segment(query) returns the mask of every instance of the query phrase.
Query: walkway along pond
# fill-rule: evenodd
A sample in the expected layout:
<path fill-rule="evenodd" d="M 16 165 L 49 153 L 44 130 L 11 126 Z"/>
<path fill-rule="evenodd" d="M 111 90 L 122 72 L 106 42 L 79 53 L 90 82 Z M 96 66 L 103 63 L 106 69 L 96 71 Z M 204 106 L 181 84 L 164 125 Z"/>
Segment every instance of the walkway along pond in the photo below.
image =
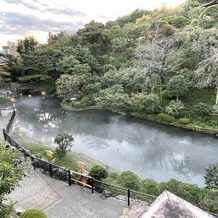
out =
<path fill-rule="evenodd" d="M 171 177 L 184 182 L 193 183 L 204 187 L 204 177 L 205 169 L 209 164 L 218 162 L 218 139 L 214 137 L 203 134 L 182 130 L 174 127 L 166 126 L 146 121 L 126 117 L 108 112 L 102 111 L 68 112 L 63 110 L 57 100 L 53 98 L 32 97 L 32 98 L 23 97 L 16 100 L 15 105 L 17 112 L 15 127 L 23 134 L 41 143 L 54 146 L 53 139 L 58 133 L 66 131 L 73 135 L 75 140 L 75 144 L 72 149 L 77 152 L 83 153 L 102 162 L 107 165 L 121 171 L 130 170 L 139 175 L 142 179 L 147 178 L 152 178 L 158 182 L 171 180 Z"/>

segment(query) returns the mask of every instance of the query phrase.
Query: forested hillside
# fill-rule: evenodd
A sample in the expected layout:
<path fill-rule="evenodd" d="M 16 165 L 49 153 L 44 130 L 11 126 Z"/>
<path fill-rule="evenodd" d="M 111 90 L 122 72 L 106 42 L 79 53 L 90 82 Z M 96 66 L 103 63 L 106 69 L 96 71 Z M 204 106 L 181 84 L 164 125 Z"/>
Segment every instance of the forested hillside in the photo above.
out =
<path fill-rule="evenodd" d="M 92 21 L 72 35 L 62 32 L 55 34 L 49 33 L 47 44 L 40 45 L 32 36 L 18 41 L 18 51 L 21 57 L 15 58 L 7 55 L 8 66 L 6 71 L 10 73 L 10 81 L 20 83 L 20 93 L 38 93 L 42 91 L 58 96 L 63 102 L 64 107 L 77 110 L 98 108 L 103 109 L 108 109 L 113 111 L 183 127 L 190 130 L 206 131 L 217 135 L 217 117 L 216 96 L 218 68 L 218 4 L 204 5 L 211 1 L 199 0 L 188 0 L 183 4 L 174 8 L 167 8 L 163 6 L 159 9 L 149 11 L 137 9 L 130 14 L 104 24 L 97 21 Z"/>

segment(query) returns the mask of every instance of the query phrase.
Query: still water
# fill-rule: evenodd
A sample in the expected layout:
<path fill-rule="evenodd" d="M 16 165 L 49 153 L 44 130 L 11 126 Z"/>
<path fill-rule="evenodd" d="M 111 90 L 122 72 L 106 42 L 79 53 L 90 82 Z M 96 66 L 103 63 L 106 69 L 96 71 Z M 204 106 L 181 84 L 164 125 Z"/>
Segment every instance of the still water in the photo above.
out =
<path fill-rule="evenodd" d="M 172 178 L 182 181 L 204 186 L 204 181 L 203 176 L 206 168 L 209 164 L 218 162 L 218 139 L 203 134 L 195 133 L 142 120 L 127 117 L 103 111 L 69 112 L 62 110 L 57 100 L 53 98 L 44 98 L 37 97 L 27 98 L 23 97 L 16 100 L 15 105 L 17 111 L 16 126 L 29 137 L 38 142 L 54 146 L 53 140 L 57 134 L 66 131 L 74 136 L 75 143 L 72 149 L 77 152 L 83 153 L 102 162 L 107 165 L 121 171 L 130 170 L 137 174 L 143 179 L 148 178 L 152 178 L 159 182 L 170 180 Z"/>

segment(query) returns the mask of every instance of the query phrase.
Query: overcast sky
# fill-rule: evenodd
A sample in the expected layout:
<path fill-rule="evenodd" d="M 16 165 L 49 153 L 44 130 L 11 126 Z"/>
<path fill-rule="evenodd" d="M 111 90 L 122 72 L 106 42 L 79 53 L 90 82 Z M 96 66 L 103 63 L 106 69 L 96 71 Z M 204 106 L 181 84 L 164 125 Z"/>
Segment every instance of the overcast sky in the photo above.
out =
<path fill-rule="evenodd" d="M 165 2 L 167 6 L 172 7 L 185 2 L 185 0 L 0 0 L 0 46 L 7 43 L 8 40 L 16 42 L 19 39 L 24 39 L 25 36 L 33 36 L 38 40 L 44 44 L 47 40 L 48 32 L 56 33 L 63 30 L 69 33 L 73 33 L 79 28 L 83 27 L 84 24 L 88 23 L 92 20 L 98 21 L 104 23 L 108 20 L 113 20 L 120 16 L 128 14 L 138 8 L 139 9 L 151 10 L 159 7 Z"/>

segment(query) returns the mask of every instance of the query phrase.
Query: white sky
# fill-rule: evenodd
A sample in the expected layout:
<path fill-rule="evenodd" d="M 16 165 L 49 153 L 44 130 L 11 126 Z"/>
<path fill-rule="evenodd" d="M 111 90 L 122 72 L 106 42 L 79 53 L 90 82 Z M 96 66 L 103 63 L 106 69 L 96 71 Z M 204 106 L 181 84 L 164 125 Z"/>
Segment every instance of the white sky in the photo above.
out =
<path fill-rule="evenodd" d="M 72 21 L 72 25 L 80 23 L 87 23 L 93 19 L 100 22 L 104 22 L 107 20 L 112 20 L 116 18 L 130 13 L 136 9 L 152 10 L 152 9 L 160 7 L 164 3 L 169 7 L 173 7 L 186 1 L 184 0 L 112 0 L 108 1 L 104 0 L 0 0 L 0 46 L 6 45 L 7 41 L 16 41 L 23 38 L 28 35 L 32 35 L 37 38 L 41 42 L 46 43 L 48 32 L 59 32 L 66 29 L 67 31 Z M 77 15 L 64 14 L 65 10 L 79 11 L 86 15 L 79 16 Z M 24 16 L 32 16 L 36 17 L 36 20 L 27 18 Z M 62 10 L 62 13 L 55 13 L 54 10 Z M 49 27 L 49 23 L 54 22 L 51 30 Z M 55 22 L 59 24 L 55 30 Z M 46 27 L 42 27 L 47 20 Z M 18 16 L 15 14 L 19 12 Z"/>
<path fill-rule="evenodd" d="M 137 8 L 142 9 L 146 9 L 151 10 L 155 8 L 159 7 L 164 3 L 165 3 L 170 7 L 172 7 L 184 2 L 186 1 L 184 0 L 132 0 L 111 0 L 107 1 L 103 0 L 80 0 L 75 2 L 74 0 L 62 0 L 57 4 L 65 5 L 63 6 L 70 5 L 69 6 L 88 14 L 94 16 L 99 15 L 114 16 L 114 17 L 127 14 Z M 54 0 L 53 0 L 50 2 L 58 2 Z"/>

